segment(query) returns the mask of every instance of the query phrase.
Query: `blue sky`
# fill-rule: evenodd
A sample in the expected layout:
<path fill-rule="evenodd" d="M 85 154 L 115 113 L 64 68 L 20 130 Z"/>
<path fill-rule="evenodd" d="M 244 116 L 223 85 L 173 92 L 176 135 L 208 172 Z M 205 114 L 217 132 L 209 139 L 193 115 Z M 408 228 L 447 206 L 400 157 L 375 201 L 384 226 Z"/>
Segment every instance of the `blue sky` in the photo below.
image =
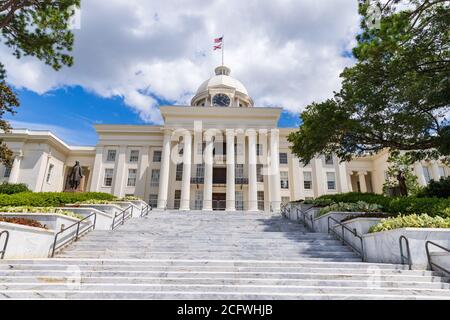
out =
<path fill-rule="evenodd" d="M 25 89 L 17 90 L 21 104 L 16 115 L 5 117 L 12 123 L 15 128 L 25 128 L 39 130 L 50 130 L 69 144 L 78 145 L 95 145 L 97 141 L 97 135 L 92 125 L 99 124 L 117 124 L 144 125 L 148 124 L 132 108 L 128 107 L 120 97 L 110 98 L 103 98 L 91 92 L 87 92 L 80 86 L 58 89 L 41 95 Z M 279 122 L 279 127 L 297 127 L 299 122 L 299 116 L 284 110 Z M 167 101 L 159 101 L 160 105 L 171 104 Z"/>
<path fill-rule="evenodd" d="M 298 115 L 309 104 L 326 100 L 341 87 L 340 72 L 355 63 L 350 51 L 355 45 L 355 36 L 359 30 L 360 19 L 356 0 L 301 0 L 296 1 L 250 0 L 212 0 L 208 1 L 188 0 L 115 0 L 107 3 L 103 0 L 82 1 L 80 27 L 73 30 L 75 41 L 73 50 L 74 66 L 55 71 L 34 57 L 24 55 L 20 60 L 14 57 L 10 48 L 0 42 L 0 60 L 6 66 L 8 82 L 17 89 L 22 103 L 17 115 L 11 118 L 15 127 L 50 130 L 69 143 L 77 145 L 93 145 L 98 141 L 92 124 L 161 124 L 160 104 L 187 105 L 201 83 L 212 76 L 215 68 L 221 61 L 222 53 L 212 50 L 214 37 L 225 35 L 225 64 L 231 68 L 231 76 L 242 82 L 258 107 L 280 107 L 284 109 L 280 122 L 280 127 L 296 127 L 299 123 Z"/>

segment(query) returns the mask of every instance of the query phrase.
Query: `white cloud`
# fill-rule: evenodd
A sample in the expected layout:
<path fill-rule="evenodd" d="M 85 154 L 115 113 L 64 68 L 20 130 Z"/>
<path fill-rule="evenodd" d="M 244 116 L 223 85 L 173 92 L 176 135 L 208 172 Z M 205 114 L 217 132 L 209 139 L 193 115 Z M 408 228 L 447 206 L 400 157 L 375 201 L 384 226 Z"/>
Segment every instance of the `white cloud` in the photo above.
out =
<path fill-rule="evenodd" d="M 157 123 L 161 122 L 156 98 L 172 101 L 178 104 L 187 104 L 199 85 L 212 74 L 214 67 L 220 63 L 220 53 L 212 53 L 212 38 L 224 33 L 226 41 L 225 63 L 232 68 L 232 74 L 246 85 L 257 106 L 279 106 L 296 113 L 313 101 L 324 100 L 340 87 L 339 75 L 345 66 L 351 65 L 352 60 L 343 56 L 343 51 L 348 50 L 354 45 L 354 37 L 359 25 L 356 0 L 329 0 L 325 1 L 309 0 L 228 0 L 202 1 L 192 0 L 174 1 L 110 0 L 107 4 L 102 0 L 82 1 L 81 30 L 75 30 L 76 41 L 74 53 L 75 66 L 56 72 L 32 58 L 14 59 L 7 48 L 0 46 L 0 58 L 7 66 L 9 81 L 19 87 L 23 87 L 41 94 L 62 86 L 79 85 L 103 97 L 119 96 L 146 121 Z"/>

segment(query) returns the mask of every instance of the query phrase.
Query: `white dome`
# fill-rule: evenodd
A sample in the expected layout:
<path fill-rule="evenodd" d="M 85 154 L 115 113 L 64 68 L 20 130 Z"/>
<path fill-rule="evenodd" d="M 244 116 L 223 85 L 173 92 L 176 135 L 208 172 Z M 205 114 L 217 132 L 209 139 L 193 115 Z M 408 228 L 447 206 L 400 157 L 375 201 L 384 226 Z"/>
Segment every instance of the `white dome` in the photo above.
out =
<path fill-rule="evenodd" d="M 216 68 L 216 75 L 202 83 L 202 84 L 197 91 L 197 94 L 203 93 L 212 87 L 216 87 L 225 86 L 233 88 L 237 91 L 248 96 L 248 92 L 244 85 L 238 80 L 230 76 L 229 77 L 230 69 L 224 66 Z"/>

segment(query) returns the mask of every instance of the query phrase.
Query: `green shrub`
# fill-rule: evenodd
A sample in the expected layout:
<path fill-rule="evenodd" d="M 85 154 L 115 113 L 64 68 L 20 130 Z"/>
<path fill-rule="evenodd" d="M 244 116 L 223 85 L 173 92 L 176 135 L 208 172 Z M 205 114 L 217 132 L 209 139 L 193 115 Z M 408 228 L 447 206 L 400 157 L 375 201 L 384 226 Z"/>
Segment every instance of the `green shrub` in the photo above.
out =
<path fill-rule="evenodd" d="M 344 203 L 342 202 L 334 204 L 331 205 L 321 209 L 318 214 L 318 216 L 321 216 L 331 212 L 381 212 L 381 206 L 377 204 L 371 204 L 361 201 L 356 202 L 358 203 Z"/>
<path fill-rule="evenodd" d="M 446 198 L 450 198 L 450 177 L 446 177 L 448 178 L 443 178 L 439 181 L 437 181 L 431 180 L 428 186 L 424 188 L 420 193 L 419 191 L 418 197 L 429 197 Z"/>
<path fill-rule="evenodd" d="M 111 204 L 112 201 L 123 201 L 121 200 L 116 199 L 110 200 L 105 200 L 91 199 L 89 200 L 79 201 L 75 203 L 76 205 L 87 204 L 96 205 L 107 204 Z"/>
<path fill-rule="evenodd" d="M 126 196 L 120 199 L 117 200 L 119 201 L 134 201 L 143 200 L 135 196 Z"/>
<path fill-rule="evenodd" d="M 342 202 L 345 203 L 356 203 L 362 201 L 371 204 L 378 204 L 384 207 L 387 206 L 392 199 L 383 195 L 381 195 L 370 193 L 364 193 L 350 192 L 352 193 L 347 193 L 331 195 L 324 195 L 316 200 L 323 199 L 328 199 L 333 201 L 336 203 Z"/>
<path fill-rule="evenodd" d="M 0 194 L 0 206 L 24 206 L 47 207 L 54 207 L 63 206 L 63 205 L 92 199 L 107 200 L 113 200 L 116 198 L 110 194 L 102 193 L 20 193 L 11 195 Z"/>
<path fill-rule="evenodd" d="M 413 214 L 405 216 L 400 216 L 393 218 L 384 219 L 378 224 L 373 226 L 369 229 L 369 233 L 372 233 L 385 231 L 403 228 L 450 228 L 450 218 L 435 217 L 431 217 L 426 214 L 421 215 Z"/>
<path fill-rule="evenodd" d="M 306 200 L 302 203 L 307 205 L 311 204 L 315 206 L 324 207 L 331 205 L 335 203 L 336 202 L 330 199 L 324 198 L 316 198 L 318 199 L 310 200 Z"/>
<path fill-rule="evenodd" d="M 76 214 L 71 211 L 60 209 L 58 209 L 54 207 L 37 207 L 23 206 L 17 207 L 8 206 L 4 207 L 0 207 L 0 212 L 7 213 L 52 213 L 60 215 L 62 215 L 79 219 L 83 219 L 83 216 Z"/>
<path fill-rule="evenodd" d="M 5 182 L 1 184 L 0 185 L 0 194 L 8 194 L 8 195 L 26 192 L 31 192 L 31 190 L 29 190 L 26 184 L 11 184 L 9 183 Z"/>

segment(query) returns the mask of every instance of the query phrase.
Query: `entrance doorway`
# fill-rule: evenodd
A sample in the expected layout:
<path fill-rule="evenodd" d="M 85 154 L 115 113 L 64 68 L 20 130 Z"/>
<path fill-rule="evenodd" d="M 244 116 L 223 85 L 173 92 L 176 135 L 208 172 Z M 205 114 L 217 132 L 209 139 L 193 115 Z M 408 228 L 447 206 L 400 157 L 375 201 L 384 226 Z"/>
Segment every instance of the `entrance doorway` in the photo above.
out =
<path fill-rule="evenodd" d="M 213 201 L 213 210 L 218 211 L 225 211 L 226 207 L 226 194 L 224 193 L 213 193 L 212 197 Z"/>

